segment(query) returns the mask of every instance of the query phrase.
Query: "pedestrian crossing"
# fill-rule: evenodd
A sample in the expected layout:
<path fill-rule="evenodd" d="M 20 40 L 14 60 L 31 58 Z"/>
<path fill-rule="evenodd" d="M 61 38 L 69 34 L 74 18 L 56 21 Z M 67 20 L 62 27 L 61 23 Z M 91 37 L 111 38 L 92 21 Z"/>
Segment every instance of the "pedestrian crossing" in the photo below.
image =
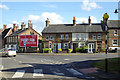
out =
<path fill-rule="evenodd" d="M 20 70 L 17 70 L 13 73 L 13 75 L 11 75 L 11 78 L 27 78 L 25 77 L 25 74 L 33 74 L 31 75 L 32 76 L 32 78 L 40 78 L 41 77 L 42 78 L 42 77 L 45 77 L 46 75 L 48 75 L 47 72 L 46 72 L 47 70 L 46 69 L 44 70 L 44 68 L 43 69 L 42 68 L 37 68 L 36 70 L 35 68 L 31 68 L 32 69 L 32 72 L 31 73 L 28 73 L 27 69 L 20 69 Z M 52 76 L 61 76 L 62 77 L 62 76 L 66 76 L 69 77 L 69 75 L 78 76 L 78 75 L 81 76 L 81 75 L 84 75 L 83 74 L 72 68 L 66 68 L 64 70 L 62 70 L 58 68 L 49 68 L 49 70 L 50 72 L 49 72 L 49 75 L 52 75 Z M 68 73 L 68 74 L 65 73 Z M 68 71 L 66 72 L 66 71 Z M 70 74 L 68 75 L 68 74 Z"/>

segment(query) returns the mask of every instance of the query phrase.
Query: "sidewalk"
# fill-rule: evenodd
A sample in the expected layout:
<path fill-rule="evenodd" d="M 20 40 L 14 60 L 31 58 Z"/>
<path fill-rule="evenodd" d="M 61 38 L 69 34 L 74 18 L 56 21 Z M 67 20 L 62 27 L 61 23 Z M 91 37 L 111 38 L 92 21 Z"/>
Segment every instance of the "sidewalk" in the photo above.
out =
<path fill-rule="evenodd" d="M 74 63 L 71 63 L 71 65 L 74 68 L 80 71 L 79 71 L 95 77 L 101 80 L 120 80 L 120 74 L 114 74 L 114 73 L 110 73 L 110 72 L 106 73 L 105 72 L 97 68 L 94 67 L 93 66 L 92 64 L 95 62 L 95 61 L 92 60 L 89 60 L 89 61 L 84 61 L 84 62 L 74 62 Z M 97 61 L 97 60 L 96 61 Z"/>
<path fill-rule="evenodd" d="M 57 56 L 58 55 L 60 56 L 69 55 L 67 56 L 72 55 L 101 55 L 99 54 L 105 55 L 105 53 L 18 53 L 16 54 L 24 55 L 29 54 L 33 54 L 45 56 L 53 56 L 53 55 Z M 109 54 L 107 55 L 111 54 L 115 55 L 113 54 L 119 54 L 117 53 L 107 53 Z"/>

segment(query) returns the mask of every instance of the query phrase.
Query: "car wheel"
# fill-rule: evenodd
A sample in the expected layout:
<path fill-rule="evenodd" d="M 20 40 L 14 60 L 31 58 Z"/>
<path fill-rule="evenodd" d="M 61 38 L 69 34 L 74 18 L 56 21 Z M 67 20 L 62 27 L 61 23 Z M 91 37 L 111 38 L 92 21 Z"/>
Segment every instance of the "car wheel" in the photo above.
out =
<path fill-rule="evenodd" d="M 16 55 L 13 56 L 16 57 Z"/>

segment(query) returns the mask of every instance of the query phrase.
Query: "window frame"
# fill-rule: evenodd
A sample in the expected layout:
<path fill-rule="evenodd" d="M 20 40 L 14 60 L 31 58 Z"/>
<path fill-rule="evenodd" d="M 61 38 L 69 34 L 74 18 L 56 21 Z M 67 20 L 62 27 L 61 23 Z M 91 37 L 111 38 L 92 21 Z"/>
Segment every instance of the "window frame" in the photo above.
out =
<path fill-rule="evenodd" d="M 112 42 L 113 47 L 114 46 L 118 46 L 118 39 L 113 39 Z M 114 44 L 114 40 L 117 40 L 117 44 Z"/>
<path fill-rule="evenodd" d="M 67 33 L 65 36 L 66 41 L 67 40 L 69 40 L 69 35 Z"/>
<path fill-rule="evenodd" d="M 97 35 L 97 40 L 101 40 L 101 34 L 99 34 Z M 100 37 L 99 36 L 100 35 Z M 100 39 L 99 39 L 100 38 Z"/>
<path fill-rule="evenodd" d="M 64 40 L 64 34 L 61 34 L 61 40 Z"/>
<path fill-rule="evenodd" d="M 49 39 L 49 37 L 50 36 L 46 36 L 46 40 L 50 40 Z M 48 37 L 48 39 L 47 38 Z"/>
<path fill-rule="evenodd" d="M 92 40 L 96 40 L 96 35 L 94 33 L 92 36 Z"/>
<path fill-rule="evenodd" d="M 114 31 L 114 36 L 118 36 L 118 30 L 116 28 Z"/>

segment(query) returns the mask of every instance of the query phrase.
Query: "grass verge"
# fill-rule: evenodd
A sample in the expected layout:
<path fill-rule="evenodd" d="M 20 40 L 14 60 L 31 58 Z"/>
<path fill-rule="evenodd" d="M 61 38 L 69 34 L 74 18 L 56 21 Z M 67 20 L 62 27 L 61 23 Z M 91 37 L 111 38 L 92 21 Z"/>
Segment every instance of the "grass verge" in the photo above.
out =
<path fill-rule="evenodd" d="M 108 72 L 116 73 L 120 73 L 120 57 L 118 58 L 109 58 L 108 61 Z M 98 61 L 94 63 L 93 62 L 93 66 L 98 68 L 104 71 L 105 71 L 105 60 L 101 60 L 99 61 Z"/>

